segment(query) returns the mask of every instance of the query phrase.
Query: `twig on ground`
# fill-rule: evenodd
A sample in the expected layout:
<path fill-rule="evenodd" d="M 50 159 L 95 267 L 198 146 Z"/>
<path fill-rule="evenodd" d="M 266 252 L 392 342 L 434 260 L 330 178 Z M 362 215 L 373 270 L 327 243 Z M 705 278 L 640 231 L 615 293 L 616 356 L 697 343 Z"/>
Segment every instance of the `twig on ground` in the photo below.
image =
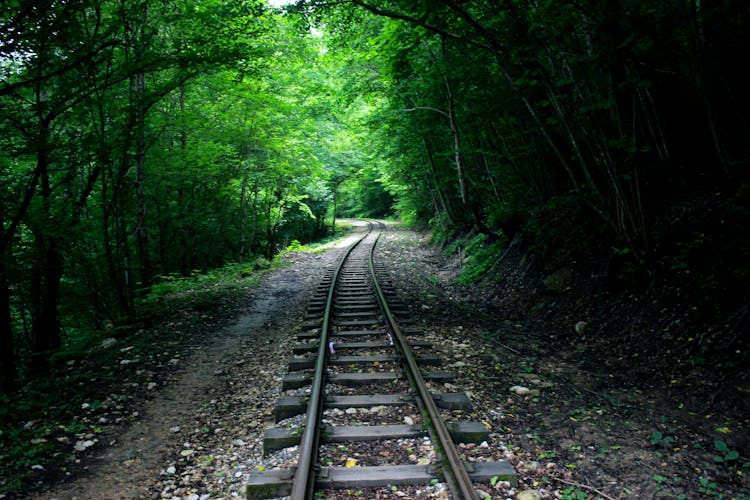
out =
<path fill-rule="evenodd" d="M 616 499 L 591 486 L 576 482 L 563 479 L 555 476 L 551 476 L 551 478 L 559 482 L 566 484 L 589 491 L 598 495 L 605 499 L 610 500 L 616 500 Z"/>

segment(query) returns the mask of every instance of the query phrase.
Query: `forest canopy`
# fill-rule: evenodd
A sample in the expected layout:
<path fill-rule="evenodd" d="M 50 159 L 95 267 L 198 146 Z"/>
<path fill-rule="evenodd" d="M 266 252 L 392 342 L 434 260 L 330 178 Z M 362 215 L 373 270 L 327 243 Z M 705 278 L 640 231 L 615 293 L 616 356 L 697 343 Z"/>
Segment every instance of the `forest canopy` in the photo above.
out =
<path fill-rule="evenodd" d="M 738 325 L 747 324 L 747 241 L 735 236 L 747 231 L 750 96 L 750 5 L 739 0 L 710 2 L 611 0 L 578 2 L 407 0 L 301 1 L 275 8 L 259 0 L 70 0 L 49 2 L 7 2 L 0 10 L 0 384 L 5 391 L 35 372 L 44 372 L 51 356 L 71 335 L 135 321 L 139 302 L 159 280 L 274 255 L 293 240 L 309 242 L 326 234 L 335 215 L 379 217 L 394 213 L 409 223 L 430 225 L 443 241 L 465 234 L 478 235 L 491 260 L 512 241 L 521 241 L 551 270 L 565 262 L 584 262 L 619 285 L 642 288 L 661 278 L 690 280 L 709 301 L 708 315 L 730 314 Z"/>

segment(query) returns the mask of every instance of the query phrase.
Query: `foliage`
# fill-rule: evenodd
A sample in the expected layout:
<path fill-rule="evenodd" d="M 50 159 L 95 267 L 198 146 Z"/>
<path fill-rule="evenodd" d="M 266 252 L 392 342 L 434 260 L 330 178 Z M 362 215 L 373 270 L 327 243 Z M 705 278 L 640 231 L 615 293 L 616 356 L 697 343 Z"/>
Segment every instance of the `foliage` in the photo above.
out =
<path fill-rule="evenodd" d="M 359 77 L 356 87 L 376 112 L 364 123 L 370 130 L 370 144 L 385 160 L 374 164 L 400 218 L 412 224 L 431 224 L 438 242 L 450 234 L 520 234 L 548 271 L 574 262 L 594 265 L 616 286 L 642 290 L 661 278 L 680 282 L 689 273 L 703 300 L 710 304 L 706 320 L 741 313 L 747 302 L 747 262 L 736 262 L 744 243 L 726 238 L 746 231 L 746 192 L 750 137 L 745 118 L 750 108 L 747 92 L 748 74 L 730 61 L 748 59 L 748 15 L 729 1 L 709 6 L 674 2 L 543 3 L 470 1 L 437 3 L 373 0 L 354 0 L 336 3 L 309 0 L 295 4 L 309 13 L 307 20 L 333 33 L 330 46 L 345 51 Z M 698 213 L 713 195 L 721 199 L 709 201 L 711 212 Z M 369 96 L 377 89 L 380 99 Z"/>
<path fill-rule="evenodd" d="M 660 431 L 655 431 L 649 436 L 649 440 L 652 445 L 659 446 L 669 445 L 670 443 L 674 442 L 674 438 L 672 436 L 666 435 Z"/>
<path fill-rule="evenodd" d="M 586 492 L 574 486 L 570 486 L 562 491 L 562 498 L 565 500 L 586 500 L 590 497 Z"/>
<path fill-rule="evenodd" d="M 0 159 L 0 257 L 0 393 L 33 374 L 48 371 L 50 357 L 74 337 L 93 336 L 104 326 L 133 324 L 169 292 L 197 293 L 185 283 L 193 279 L 209 281 L 234 265 L 251 267 L 258 254 L 269 259 L 295 239 L 305 244 L 327 235 L 327 218 L 339 184 L 370 162 L 363 153 L 364 134 L 354 132 L 357 124 L 367 118 L 368 103 L 354 99 L 341 100 L 345 61 L 326 52 L 317 33 L 300 31 L 294 20 L 256 0 L 158 3 L 154 1 L 79 0 L 42 9 L 30 4 L 17 13 L 2 9 L 1 74 Z"/>
<path fill-rule="evenodd" d="M 484 276 L 495 264 L 506 248 L 507 244 L 507 240 L 503 237 L 491 242 L 486 242 L 487 238 L 486 235 L 480 234 L 469 242 L 464 252 L 464 264 L 457 279 L 457 283 L 462 284 L 468 284 L 476 281 Z"/>

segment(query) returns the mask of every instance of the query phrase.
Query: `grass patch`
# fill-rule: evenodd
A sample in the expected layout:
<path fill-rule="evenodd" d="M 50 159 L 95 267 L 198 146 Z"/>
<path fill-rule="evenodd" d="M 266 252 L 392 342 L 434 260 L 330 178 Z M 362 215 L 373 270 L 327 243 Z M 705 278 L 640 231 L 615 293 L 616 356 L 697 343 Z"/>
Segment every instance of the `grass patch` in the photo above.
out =
<path fill-rule="evenodd" d="M 351 235 L 355 226 L 347 222 L 336 222 L 336 233 L 321 240 L 302 245 L 298 240 L 294 240 L 274 258 L 274 263 L 279 262 L 280 258 L 289 253 L 294 252 L 301 252 L 314 254 L 324 252 L 335 247 L 342 241 Z"/>
<path fill-rule="evenodd" d="M 489 272 L 505 250 L 507 245 L 507 239 L 503 237 L 490 243 L 487 234 L 478 234 L 466 242 L 466 246 L 463 255 L 463 266 L 456 282 L 463 285 L 475 282 Z"/>

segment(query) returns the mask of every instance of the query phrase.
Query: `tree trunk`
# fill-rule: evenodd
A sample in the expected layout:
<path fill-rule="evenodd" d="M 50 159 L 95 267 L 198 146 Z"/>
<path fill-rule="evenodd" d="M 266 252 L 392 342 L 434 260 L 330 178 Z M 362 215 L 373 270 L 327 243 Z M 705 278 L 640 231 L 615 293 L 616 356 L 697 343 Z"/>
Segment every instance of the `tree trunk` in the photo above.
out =
<path fill-rule="evenodd" d="M 151 285 L 152 270 L 149 248 L 149 241 L 146 223 L 145 176 L 145 105 L 144 101 L 145 87 L 145 78 L 143 73 L 138 73 L 134 78 L 134 93 L 136 148 L 135 158 L 136 162 L 136 237 L 140 271 L 141 286 L 146 289 Z"/>
<path fill-rule="evenodd" d="M 333 208 L 332 212 L 331 233 L 333 235 L 335 235 L 336 225 L 336 215 L 338 196 L 338 184 L 333 191 Z"/>
<path fill-rule="evenodd" d="M 13 331 L 10 304 L 11 296 L 9 282 L 7 276 L 7 270 L 5 264 L 5 252 L 3 248 L 0 256 L 0 394 L 9 392 L 15 387 L 16 375 L 16 365 L 15 360 Z M 0 214 L 0 222 L 2 222 L 2 214 Z"/>
<path fill-rule="evenodd" d="M 422 139 L 424 144 L 430 169 L 432 179 L 435 186 L 435 190 L 445 215 L 451 225 L 455 227 L 455 223 L 452 211 L 447 202 L 438 182 L 438 178 L 431 147 L 428 141 L 423 137 Z"/>
<path fill-rule="evenodd" d="M 32 344 L 30 364 L 30 368 L 33 373 L 41 373 L 47 371 L 49 355 L 61 346 L 61 328 L 58 311 L 58 307 L 60 283 L 63 273 L 63 259 L 55 241 L 41 236 L 43 248 L 40 257 L 41 263 L 32 280 Z"/>
<path fill-rule="evenodd" d="M 239 262 L 243 262 L 246 256 L 246 253 L 248 249 L 247 240 L 247 221 L 249 214 L 248 186 L 249 180 L 247 171 L 244 171 L 242 177 L 240 199 L 240 239 Z"/>
<path fill-rule="evenodd" d="M 31 299 L 32 303 L 32 344 L 30 366 L 32 372 L 46 372 L 49 354 L 61 346 L 60 324 L 58 314 L 59 289 L 63 271 L 63 259 L 56 238 L 51 235 L 54 223 L 51 204 L 52 188 L 49 175 L 49 120 L 40 116 L 40 124 L 37 148 L 37 170 L 40 174 L 40 183 L 42 202 L 42 221 L 35 230 L 36 241 L 39 249 L 38 261 L 32 279 Z M 38 93 L 40 110 L 44 102 Z"/>

